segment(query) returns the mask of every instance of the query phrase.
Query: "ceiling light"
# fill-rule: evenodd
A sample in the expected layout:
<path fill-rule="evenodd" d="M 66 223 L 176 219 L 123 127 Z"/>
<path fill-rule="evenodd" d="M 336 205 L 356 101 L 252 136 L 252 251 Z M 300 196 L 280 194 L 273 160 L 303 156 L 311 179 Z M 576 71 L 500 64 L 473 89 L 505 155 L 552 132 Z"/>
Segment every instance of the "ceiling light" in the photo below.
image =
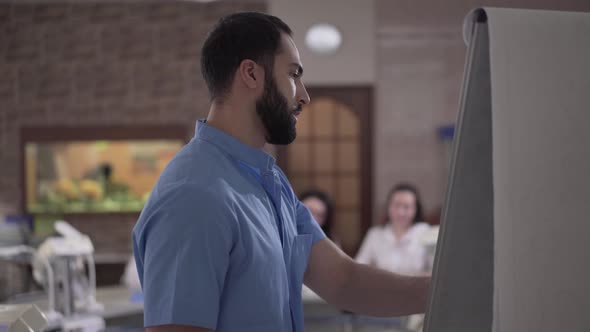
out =
<path fill-rule="evenodd" d="M 342 42 L 342 37 L 340 32 L 334 25 L 323 23 L 319 24 L 316 24 L 310 27 L 305 36 L 305 45 L 314 52 L 320 54 L 331 54 L 338 50 Z"/>

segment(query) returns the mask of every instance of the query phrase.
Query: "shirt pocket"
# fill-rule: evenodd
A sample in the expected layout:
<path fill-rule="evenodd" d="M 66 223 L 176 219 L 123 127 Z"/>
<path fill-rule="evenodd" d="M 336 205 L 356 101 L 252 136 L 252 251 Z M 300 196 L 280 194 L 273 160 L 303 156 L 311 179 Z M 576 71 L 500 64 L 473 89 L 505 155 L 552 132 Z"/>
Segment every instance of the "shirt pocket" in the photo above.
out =
<path fill-rule="evenodd" d="M 303 331 L 303 319 L 302 294 L 302 285 L 312 245 L 313 238 L 312 234 L 303 234 L 295 236 L 291 249 L 290 266 L 290 303 L 293 322 L 294 327 L 294 331 Z"/>

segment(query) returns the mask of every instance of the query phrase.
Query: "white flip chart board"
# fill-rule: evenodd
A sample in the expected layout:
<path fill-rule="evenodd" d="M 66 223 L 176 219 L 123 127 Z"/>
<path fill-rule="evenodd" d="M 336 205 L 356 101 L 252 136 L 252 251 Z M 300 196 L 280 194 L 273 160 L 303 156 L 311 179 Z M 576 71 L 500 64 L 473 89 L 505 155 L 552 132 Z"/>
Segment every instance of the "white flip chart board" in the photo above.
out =
<path fill-rule="evenodd" d="M 490 8 L 472 11 L 465 20 L 464 35 L 468 48 L 452 166 L 435 262 L 430 300 L 424 331 L 495 331 L 509 332 L 534 331 L 590 331 L 590 13 Z"/>

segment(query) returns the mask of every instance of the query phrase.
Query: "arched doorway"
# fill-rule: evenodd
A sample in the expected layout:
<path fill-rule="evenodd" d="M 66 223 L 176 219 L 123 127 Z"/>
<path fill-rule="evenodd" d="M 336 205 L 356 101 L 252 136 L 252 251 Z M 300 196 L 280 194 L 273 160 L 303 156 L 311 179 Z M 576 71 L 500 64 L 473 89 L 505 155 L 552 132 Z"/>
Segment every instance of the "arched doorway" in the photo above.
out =
<path fill-rule="evenodd" d="M 296 194 L 311 188 L 319 189 L 328 193 L 335 201 L 334 232 L 344 251 L 351 255 L 355 253 L 366 231 L 372 222 L 371 209 L 371 111 L 372 89 L 367 87 L 351 88 L 308 88 L 312 100 L 299 117 L 297 125 L 297 140 L 279 152 L 279 162 L 287 174 Z"/>

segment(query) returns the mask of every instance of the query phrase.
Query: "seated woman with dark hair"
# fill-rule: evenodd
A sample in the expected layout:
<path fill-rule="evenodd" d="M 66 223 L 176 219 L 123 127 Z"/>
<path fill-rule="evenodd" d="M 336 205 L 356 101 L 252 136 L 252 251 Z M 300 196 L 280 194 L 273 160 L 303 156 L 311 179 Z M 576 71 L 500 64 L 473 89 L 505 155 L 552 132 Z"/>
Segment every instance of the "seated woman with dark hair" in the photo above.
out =
<path fill-rule="evenodd" d="M 309 210 L 314 218 L 326 235 L 329 238 L 334 242 L 332 231 L 334 207 L 333 201 L 328 194 L 322 191 L 312 189 L 301 193 L 299 199 Z"/>
<path fill-rule="evenodd" d="M 418 191 L 412 184 L 400 183 L 393 187 L 388 194 L 384 225 L 374 226 L 369 230 L 355 259 L 359 262 L 375 266 L 393 272 L 409 275 L 418 275 L 429 273 L 427 252 L 422 239 L 430 231 L 430 226 L 423 222 L 422 207 Z"/>
<path fill-rule="evenodd" d="M 426 239 L 432 236 L 432 227 L 423 221 L 423 212 L 419 194 L 415 186 L 407 183 L 399 183 L 390 190 L 387 199 L 387 205 L 382 224 L 372 227 L 367 234 L 356 257 L 357 261 L 396 273 L 408 275 L 421 275 L 430 274 L 431 267 L 430 256 L 426 246 Z M 421 331 L 424 315 L 410 315 L 405 323 L 405 328 L 412 331 Z"/>
<path fill-rule="evenodd" d="M 331 240 L 339 247 L 339 243 L 334 236 L 333 227 L 334 203 L 330 196 L 326 193 L 322 191 L 314 189 L 310 189 L 301 193 L 299 196 L 300 201 L 306 206 L 312 215 L 312 216 L 326 235 Z M 318 295 L 314 293 L 314 292 L 303 284 L 302 293 L 303 298 L 307 300 L 316 301 L 320 299 Z"/>

